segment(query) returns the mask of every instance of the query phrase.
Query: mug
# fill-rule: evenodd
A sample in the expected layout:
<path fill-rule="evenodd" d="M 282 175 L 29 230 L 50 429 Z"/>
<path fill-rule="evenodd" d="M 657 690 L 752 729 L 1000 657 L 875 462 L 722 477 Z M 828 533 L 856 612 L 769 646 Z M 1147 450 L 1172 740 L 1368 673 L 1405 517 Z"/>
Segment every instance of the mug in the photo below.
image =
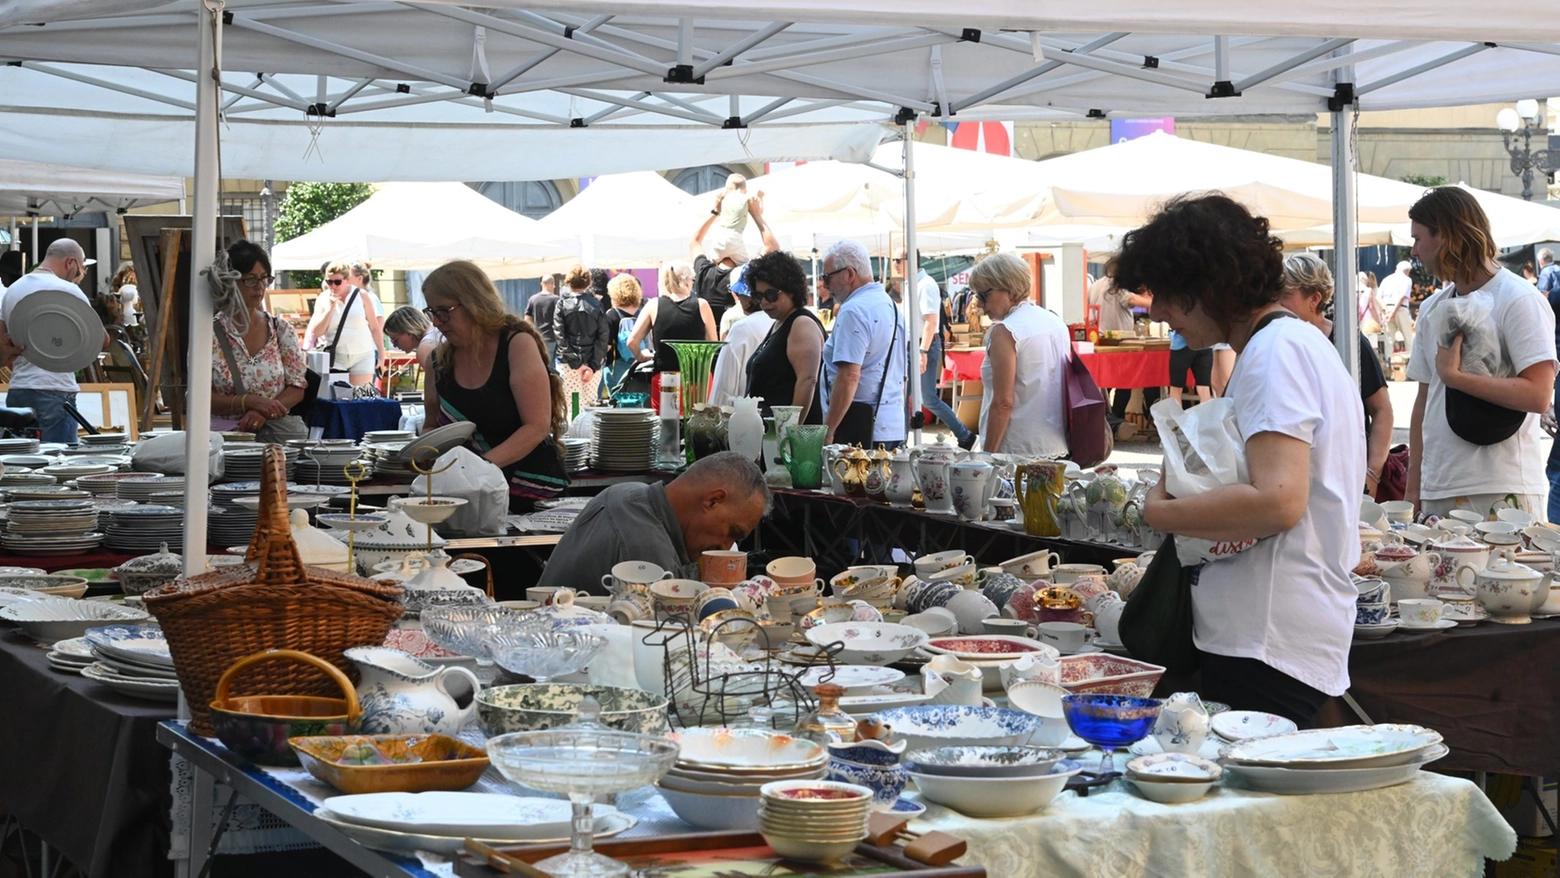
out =
<path fill-rule="evenodd" d="M 781 458 L 792 479 L 793 487 L 799 489 L 816 489 L 822 486 L 823 446 L 827 426 L 820 425 L 795 425 L 789 426 L 779 444 Z"/>
<path fill-rule="evenodd" d="M 747 553 L 733 550 L 709 550 L 702 552 L 699 560 L 700 580 L 711 585 L 732 585 L 745 581 L 748 558 Z"/>
<path fill-rule="evenodd" d="M 1045 578 L 1050 575 L 1052 568 L 1060 564 L 1060 556 L 1054 551 L 1043 550 L 1003 561 L 999 566 L 1006 572 L 1032 580 Z"/>
<path fill-rule="evenodd" d="M 1086 634 L 1086 627 L 1076 622 L 1056 621 L 1045 621 L 1037 626 L 1039 640 L 1056 648 L 1064 654 L 1074 653 L 1084 646 Z"/>
<path fill-rule="evenodd" d="M 1441 601 L 1433 598 L 1409 599 L 1399 601 L 1398 605 L 1401 624 L 1403 628 L 1419 628 L 1434 627 L 1442 618 L 1443 605 Z"/>
<path fill-rule="evenodd" d="M 1037 632 L 1036 628 L 1021 620 L 1004 618 L 989 618 L 982 620 L 982 627 L 985 633 L 997 635 L 1006 635 L 1033 639 Z"/>
<path fill-rule="evenodd" d="M 639 561 L 626 561 L 613 566 L 610 573 L 601 578 L 602 585 L 608 589 L 609 593 L 616 595 L 626 591 L 637 591 L 648 595 L 650 584 L 656 581 L 673 577 L 673 572 L 664 570 L 651 562 Z"/>

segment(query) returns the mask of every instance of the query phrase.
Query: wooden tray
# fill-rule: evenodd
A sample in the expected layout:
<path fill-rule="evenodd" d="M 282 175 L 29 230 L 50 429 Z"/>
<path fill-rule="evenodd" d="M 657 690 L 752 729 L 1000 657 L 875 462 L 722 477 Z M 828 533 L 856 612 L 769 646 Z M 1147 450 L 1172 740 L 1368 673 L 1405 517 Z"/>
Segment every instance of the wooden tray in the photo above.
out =
<path fill-rule="evenodd" d="M 594 846 L 595 852 L 624 861 L 635 871 L 653 868 L 661 875 L 685 878 L 782 878 L 813 875 L 870 875 L 888 878 L 913 875 L 917 878 L 985 878 L 986 870 L 977 866 L 931 867 L 905 858 L 900 846 L 876 846 L 864 843 L 839 866 L 829 867 L 780 859 L 767 845 L 759 832 L 726 831 L 598 841 Z M 454 865 L 455 875 L 470 878 L 491 878 L 507 874 L 468 852 L 461 852 Z M 512 846 L 498 849 L 503 853 L 531 863 L 568 851 L 568 845 Z"/>

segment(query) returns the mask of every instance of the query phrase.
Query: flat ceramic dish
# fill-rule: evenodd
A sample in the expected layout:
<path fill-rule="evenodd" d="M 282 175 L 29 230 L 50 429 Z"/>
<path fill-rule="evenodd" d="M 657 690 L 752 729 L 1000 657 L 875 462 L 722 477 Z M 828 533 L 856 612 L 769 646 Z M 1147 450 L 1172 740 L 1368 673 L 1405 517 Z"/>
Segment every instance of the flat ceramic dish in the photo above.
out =
<path fill-rule="evenodd" d="M 109 655 L 140 664 L 171 669 L 173 664 L 164 632 L 158 626 L 144 625 L 140 626 L 109 626 L 88 629 L 83 637 L 86 641 Z"/>
<path fill-rule="evenodd" d="M 1225 765 L 1228 775 L 1239 778 L 1249 789 L 1280 794 L 1318 794 L 1356 792 L 1391 786 L 1413 780 L 1423 766 L 1444 757 L 1449 751 L 1445 745 L 1438 744 L 1421 753 L 1410 763 L 1390 766 L 1344 769 L 1292 769 L 1231 763 Z"/>
<path fill-rule="evenodd" d="M 80 669 L 81 676 L 93 680 L 130 697 L 153 701 L 174 702 L 178 700 L 179 686 L 176 681 L 163 682 L 128 678 L 100 670 L 97 664 Z"/>
<path fill-rule="evenodd" d="M 1161 754 L 1165 752 L 1155 737 L 1150 736 L 1134 743 L 1127 749 L 1132 756 L 1151 756 Z M 1217 760 L 1223 743 L 1213 736 L 1209 736 L 1200 747 L 1196 755 L 1208 760 Z"/>
<path fill-rule="evenodd" d="M 1279 734 L 1285 734 L 1297 731 L 1297 726 L 1293 721 L 1273 714 L 1256 711 L 1227 711 L 1211 718 L 1211 727 L 1215 734 L 1227 741 L 1233 743 Z"/>
<path fill-rule="evenodd" d="M 567 800 L 466 792 L 433 792 L 413 793 L 396 792 L 335 796 L 323 799 L 323 805 L 344 822 L 401 832 L 424 833 L 435 835 L 501 837 L 516 841 L 563 836 L 570 834 L 572 807 Z M 607 806 L 596 805 L 594 810 L 596 829 L 601 830 L 604 815 L 615 810 Z"/>
<path fill-rule="evenodd" d="M 1221 751 L 1221 760 L 1227 764 L 1258 765 L 1297 769 L 1329 769 L 1385 767 L 1412 763 L 1424 753 L 1442 742 L 1442 734 L 1421 726 L 1402 724 L 1379 724 L 1340 727 L 1278 734 L 1230 745 Z"/>
<path fill-rule="evenodd" d="M 1399 620 L 1390 618 L 1387 622 L 1375 625 L 1362 625 L 1356 624 L 1354 628 L 1354 637 L 1358 639 L 1378 639 L 1386 636 L 1399 627 Z"/>
<path fill-rule="evenodd" d="M 102 349 L 104 330 L 102 322 L 84 296 L 75 295 L 61 290 L 45 289 L 26 295 L 12 311 L 6 326 L 13 339 L 27 349 L 23 356 L 39 367 L 51 372 L 72 373 L 93 363 Z"/>
<path fill-rule="evenodd" d="M 691 728 L 667 735 L 681 744 L 678 765 L 732 771 L 773 771 L 787 769 L 810 769 L 827 761 L 827 750 L 817 743 L 785 734 L 757 729 Z"/>
<path fill-rule="evenodd" d="M 431 456 L 436 457 L 453 448 L 463 444 L 477 431 L 473 422 L 461 421 L 436 428 L 408 442 L 398 453 L 396 459 L 406 465 L 421 457 L 431 454 L 425 449 L 430 446 L 437 450 Z"/>
<path fill-rule="evenodd" d="M 869 694 L 875 686 L 892 684 L 904 678 L 904 672 L 889 668 L 860 665 L 845 665 L 834 668 L 832 677 L 828 667 L 814 667 L 802 673 L 799 678 L 800 682 L 809 689 L 823 682 L 829 682 L 845 687 L 847 696 L 859 696 Z"/>
<path fill-rule="evenodd" d="M 409 832 L 401 832 L 346 822 L 326 808 L 315 809 L 314 816 L 366 847 L 378 850 L 402 853 L 412 853 L 419 850 L 452 856 L 464 850 L 464 836 L 448 836 Z M 611 837 L 634 827 L 638 822 L 637 818 L 624 812 L 612 811 L 597 818 L 596 838 Z M 492 846 L 519 844 L 545 844 L 568 843 L 571 839 L 566 834 L 550 838 L 481 838 L 477 840 Z M 598 810 L 607 806 L 596 805 Z"/>
<path fill-rule="evenodd" d="M 892 708 L 916 706 L 929 703 L 934 696 L 911 692 L 891 692 L 879 694 L 869 694 L 857 696 L 844 696 L 839 699 L 839 707 L 847 713 L 855 715 L 867 714 Z"/>
<path fill-rule="evenodd" d="M 977 659 L 986 660 L 1018 657 L 1023 655 L 1057 657 L 1061 654 L 1055 648 L 1031 639 L 1009 635 L 975 635 L 960 637 L 940 637 L 930 639 L 922 648 L 932 654 L 948 654 L 963 659 Z"/>

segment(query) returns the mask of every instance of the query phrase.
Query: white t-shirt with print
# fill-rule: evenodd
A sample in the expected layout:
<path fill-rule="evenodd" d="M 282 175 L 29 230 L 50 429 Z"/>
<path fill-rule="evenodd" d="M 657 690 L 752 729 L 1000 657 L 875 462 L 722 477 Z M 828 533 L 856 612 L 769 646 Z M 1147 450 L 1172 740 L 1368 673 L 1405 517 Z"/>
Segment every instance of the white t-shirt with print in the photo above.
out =
<path fill-rule="evenodd" d="M 1193 590 L 1194 640 L 1199 649 L 1219 655 L 1254 658 L 1328 695 L 1339 695 L 1349 687 L 1347 660 L 1352 640 L 1357 592 L 1349 576 L 1359 559 L 1358 523 L 1360 499 L 1365 476 L 1365 430 L 1357 386 L 1326 336 L 1298 318 L 1278 318 L 1255 335 L 1241 353 L 1225 394 L 1233 400 L 1241 436 L 1246 442 L 1259 433 L 1272 432 L 1298 439 L 1310 445 L 1309 499 L 1305 513 L 1295 528 L 1262 540 L 1243 553 L 1205 565 Z"/>
<path fill-rule="evenodd" d="M 1455 285 L 1450 284 L 1421 305 L 1418 335 L 1424 342 L 1414 344 L 1407 370 L 1408 379 L 1430 385 L 1423 417 L 1420 492 L 1422 499 L 1441 499 L 1480 494 L 1543 494 L 1550 488 L 1544 470 L 1546 451 L 1540 447 L 1540 416 L 1530 413 L 1513 436 L 1497 444 L 1482 446 L 1467 442 L 1451 431 L 1445 414 L 1445 388 L 1434 365 L 1444 318 L 1438 307 L 1456 294 Z M 1544 295 L 1518 276 L 1502 268 L 1490 282 L 1467 295 L 1489 299 L 1493 318 L 1499 329 L 1503 356 L 1515 375 L 1535 364 L 1555 360 L 1555 316 Z"/>
<path fill-rule="evenodd" d="M 9 324 L 14 310 L 20 302 L 30 294 L 43 290 L 59 290 L 70 294 L 84 301 L 89 301 L 83 291 L 75 284 L 70 283 L 45 270 L 36 270 L 24 276 L 8 288 L 0 302 L 0 320 Z M 32 363 L 25 354 L 15 360 L 9 387 L 20 389 L 43 390 L 70 392 L 80 391 L 74 374 L 48 371 Z"/>

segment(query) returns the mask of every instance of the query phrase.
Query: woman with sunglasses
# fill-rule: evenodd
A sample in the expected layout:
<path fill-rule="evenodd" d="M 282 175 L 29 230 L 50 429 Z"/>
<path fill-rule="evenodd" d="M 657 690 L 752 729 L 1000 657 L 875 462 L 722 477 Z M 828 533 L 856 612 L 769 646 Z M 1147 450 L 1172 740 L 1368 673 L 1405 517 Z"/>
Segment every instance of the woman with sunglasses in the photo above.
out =
<path fill-rule="evenodd" d="M 800 424 L 820 424 L 824 423 L 819 393 L 819 377 L 826 332 L 817 316 L 805 306 L 809 282 L 801 263 L 787 252 L 773 250 L 749 262 L 743 279 L 761 310 L 774 320 L 774 325 L 747 362 L 747 395 L 759 398 L 763 416 L 770 416 L 774 405 L 793 405 L 802 407 Z"/>
<path fill-rule="evenodd" d="M 304 360 L 293 327 L 266 312 L 267 289 L 273 279 L 269 258 L 262 247 L 242 239 L 228 249 L 230 266 L 240 273 L 239 286 L 241 301 L 216 315 L 212 355 L 212 429 L 253 432 L 260 441 L 280 443 L 290 439 L 305 439 L 308 431 L 302 419 L 289 413 L 303 399 L 307 385 Z"/>
<path fill-rule="evenodd" d="M 1013 254 L 998 253 L 975 264 L 969 279 L 975 302 L 993 322 L 986 335 L 987 351 L 981 370 L 983 392 L 978 434 L 983 450 L 1035 457 L 1059 457 L 1068 453 L 1065 398 L 1065 372 L 1071 352 L 1071 337 L 1060 317 L 1030 301 L 1031 273 L 1024 261 Z"/>
<path fill-rule="evenodd" d="M 426 382 L 426 430 L 458 421 L 469 421 L 477 427 L 469 444 L 486 459 L 500 468 L 508 480 L 511 512 L 531 512 L 536 501 L 558 496 L 570 483 L 563 469 L 560 440 L 567 431 L 567 416 L 561 379 L 545 359 L 546 344 L 534 326 L 507 311 L 493 283 L 475 263 L 454 260 L 427 275 L 421 288 L 428 305 L 424 312 L 445 340 L 434 350 L 430 381 Z"/>
<path fill-rule="evenodd" d="M 318 297 L 313 315 L 305 331 L 304 346 L 308 350 L 321 346 L 331 353 L 331 371 L 348 371 L 350 383 L 355 386 L 369 384 L 374 378 L 377 344 L 383 333 L 383 319 L 377 312 L 370 293 L 348 282 L 353 267 L 346 263 L 332 263 L 326 270 L 326 293 Z"/>

